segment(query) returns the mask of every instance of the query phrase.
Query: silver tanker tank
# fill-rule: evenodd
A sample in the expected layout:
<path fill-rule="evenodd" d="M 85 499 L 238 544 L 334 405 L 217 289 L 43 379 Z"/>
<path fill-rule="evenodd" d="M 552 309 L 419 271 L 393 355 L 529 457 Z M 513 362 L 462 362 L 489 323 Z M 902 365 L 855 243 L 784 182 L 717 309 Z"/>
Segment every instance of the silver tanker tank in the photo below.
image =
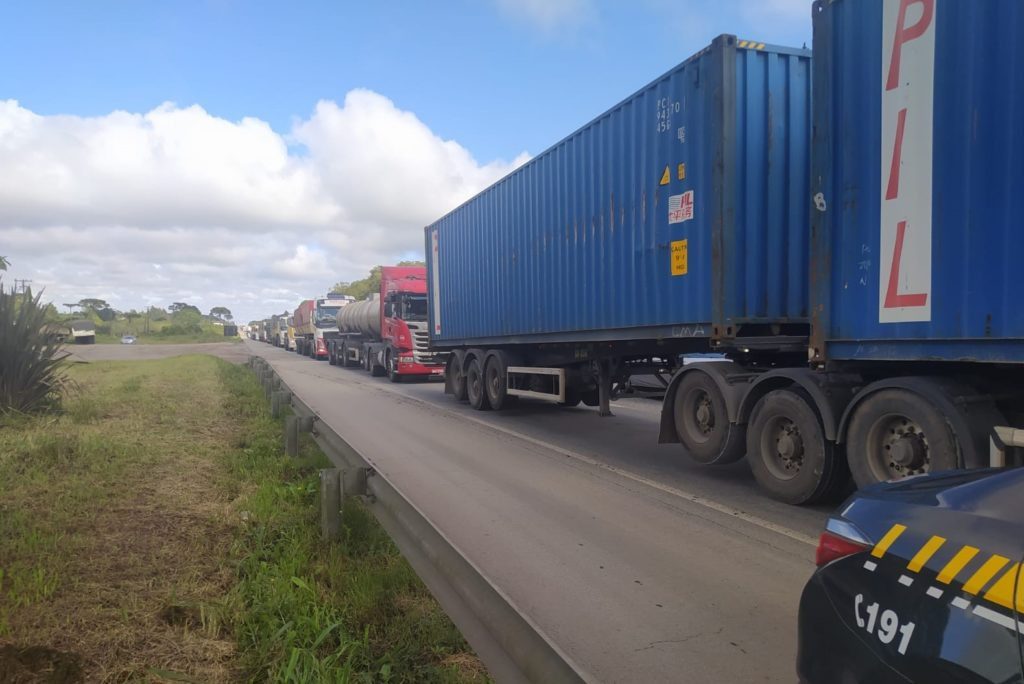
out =
<path fill-rule="evenodd" d="M 381 334 L 380 319 L 380 301 L 378 293 L 374 293 L 367 299 L 352 303 L 342 308 L 337 317 L 337 327 L 341 333 L 356 333 L 379 340 Z"/>

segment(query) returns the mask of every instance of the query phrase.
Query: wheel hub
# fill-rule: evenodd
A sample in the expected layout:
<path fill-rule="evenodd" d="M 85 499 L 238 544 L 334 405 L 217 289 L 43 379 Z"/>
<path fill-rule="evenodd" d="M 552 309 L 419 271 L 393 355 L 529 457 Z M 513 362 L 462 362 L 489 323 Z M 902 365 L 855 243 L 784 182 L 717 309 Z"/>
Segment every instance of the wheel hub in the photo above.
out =
<path fill-rule="evenodd" d="M 703 392 L 697 400 L 697 405 L 695 413 L 695 419 L 698 429 L 705 435 L 710 433 L 714 427 L 714 413 L 710 398 Z"/>
<path fill-rule="evenodd" d="M 783 468 L 789 471 L 798 470 L 802 464 L 803 444 L 799 431 L 795 424 L 786 420 L 784 425 L 779 426 L 778 435 L 776 439 L 776 451 Z"/>
<path fill-rule="evenodd" d="M 920 425 L 904 415 L 891 414 L 876 424 L 869 434 L 869 441 L 877 445 L 871 456 L 874 461 L 874 469 L 880 479 L 897 478 L 930 472 L 931 468 L 928 441 Z"/>

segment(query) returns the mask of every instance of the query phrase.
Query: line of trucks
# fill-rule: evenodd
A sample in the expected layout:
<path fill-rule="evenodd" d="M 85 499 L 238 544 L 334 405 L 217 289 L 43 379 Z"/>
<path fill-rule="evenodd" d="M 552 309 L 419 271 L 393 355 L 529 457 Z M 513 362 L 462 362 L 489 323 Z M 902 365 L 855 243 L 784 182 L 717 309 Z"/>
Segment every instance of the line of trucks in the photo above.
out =
<path fill-rule="evenodd" d="M 386 376 L 396 382 L 405 378 L 442 377 L 447 354 L 430 351 L 427 324 L 426 268 L 421 266 L 394 266 L 381 268 L 380 290 L 358 303 L 349 295 L 329 293 L 323 298 L 304 300 L 294 312 L 250 323 L 250 338 L 267 342 L 314 359 L 328 360 L 331 365 L 363 368 L 375 376 Z"/>
<path fill-rule="evenodd" d="M 446 392 L 480 410 L 501 410 L 521 397 L 546 399 L 568 407 L 583 403 L 609 416 L 611 399 L 630 393 L 636 376 L 660 377 L 664 387 L 659 442 L 681 444 L 689 458 L 710 466 L 746 459 L 760 487 L 777 499 L 794 505 L 832 499 L 856 485 L 954 468 L 1022 464 L 1012 427 L 1024 419 L 1024 310 L 1021 306 L 1024 198 L 1024 53 L 1015 46 L 1024 24 L 1020 4 L 966 0 L 822 0 L 813 4 L 813 52 L 724 36 L 424 229 L 426 272 L 386 269 L 379 295 L 362 302 L 340 304 L 333 327 L 317 312 L 329 299 L 304 302 L 299 351 L 384 375 L 444 375 Z"/>

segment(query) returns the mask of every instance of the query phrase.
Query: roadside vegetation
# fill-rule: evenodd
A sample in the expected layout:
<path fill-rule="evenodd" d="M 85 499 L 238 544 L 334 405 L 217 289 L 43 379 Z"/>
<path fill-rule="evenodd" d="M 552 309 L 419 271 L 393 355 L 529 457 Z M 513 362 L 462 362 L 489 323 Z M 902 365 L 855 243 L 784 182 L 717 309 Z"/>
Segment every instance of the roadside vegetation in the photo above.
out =
<path fill-rule="evenodd" d="M 0 279 L 0 414 L 40 412 L 58 407 L 67 384 L 63 361 L 65 354 L 58 343 L 43 332 L 46 319 L 46 306 L 41 304 L 40 297 L 28 291 L 21 293 L 6 289 Z"/>
<path fill-rule="evenodd" d="M 355 503 L 346 508 L 344 542 L 332 545 L 319 542 L 317 469 L 326 463 L 312 442 L 305 443 L 299 460 L 283 456 L 280 421 L 271 419 L 261 389 L 247 370 L 207 356 L 188 356 L 156 361 L 80 364 L 68 372 L 79 388 L 59 415 L 7 415 L 0 420 L 0 681 L 95 681 L 462 682 L 487 681 L 480 663 L 376 522 Z"/>

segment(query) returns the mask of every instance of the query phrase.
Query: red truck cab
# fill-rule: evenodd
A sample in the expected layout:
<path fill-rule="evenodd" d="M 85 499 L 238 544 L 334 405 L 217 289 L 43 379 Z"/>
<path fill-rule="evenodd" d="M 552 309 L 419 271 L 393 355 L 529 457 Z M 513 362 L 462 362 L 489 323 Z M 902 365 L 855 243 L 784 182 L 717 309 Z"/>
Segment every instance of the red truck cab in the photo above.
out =
<path fill-rule="evenodd" d="M 393 380 L 403 376 L 442 376 L 444 371 L 444 359 L 429 350 L 429 335 L 427 319 L 427 293 L 426 268 L 421 266 L 382 267 L 380 297 L 381 319 L 381 336 L 384 343 L 384 365 L 387 373 Z"/>

